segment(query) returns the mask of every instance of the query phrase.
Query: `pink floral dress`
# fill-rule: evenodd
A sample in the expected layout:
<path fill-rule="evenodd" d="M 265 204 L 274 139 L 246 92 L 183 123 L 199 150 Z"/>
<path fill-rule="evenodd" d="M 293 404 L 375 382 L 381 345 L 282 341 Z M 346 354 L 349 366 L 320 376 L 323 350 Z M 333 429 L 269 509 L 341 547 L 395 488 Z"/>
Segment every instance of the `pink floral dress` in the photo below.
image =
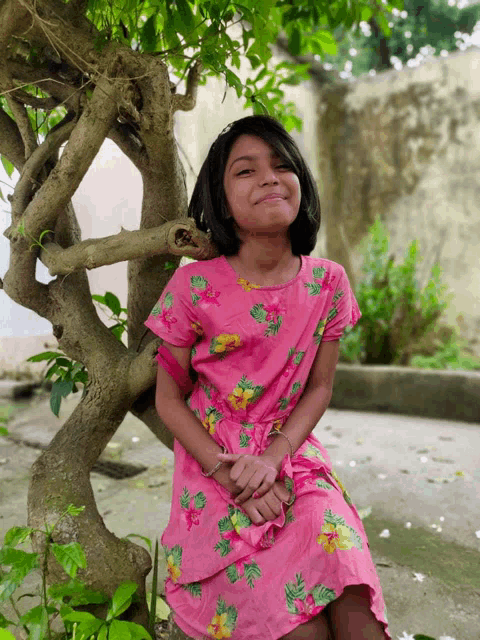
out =
<path fill-rule="evenodd" d="M 229 493 L 214 479 L 203 477 L 199 463 L 175 440 L 175 462 L 170 520 L 161 538 L 168 569 L 166 599 L 173 611 L 176 624 L 193 639 L 275 640 L 318 614 L 349 585 L 366 584 L 370 587 L 370 607 L 389 637 L 386 609 L 363 525 L 352 500 L 333 469 L 328 452 L 314 436 L 310 435 L 292 457 L 285 455 L 279 477 L 293 496 L 276 520 L 257 526 L 232 501 Z M 186 402 L 215 441 L 232 453 L 261 454 L 271 442 L 270 430 L 281 428 L 302 395 L 320 342 L 340 339 L 345 326 L 355 324 L 361 315 L 343 266 L 331 261 L 304 255 L 298 276 L 286 283 L 273 286 L 258 286 L 239 277 L 224 257 L 191 263 L 177 269 L 145 323 L 157 335 L 173 345 L 192 348 L 192 365 L 199 377 Z"/>

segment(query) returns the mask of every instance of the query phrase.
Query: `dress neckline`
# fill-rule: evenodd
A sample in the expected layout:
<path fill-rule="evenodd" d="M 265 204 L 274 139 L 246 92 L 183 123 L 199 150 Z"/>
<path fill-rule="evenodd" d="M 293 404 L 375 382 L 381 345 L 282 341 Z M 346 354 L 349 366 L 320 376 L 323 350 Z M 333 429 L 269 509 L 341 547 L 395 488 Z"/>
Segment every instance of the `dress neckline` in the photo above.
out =
<path fill-rule="evenodd" d="M 289 286 L 294 283 L 302 277 L 305 270 L 306 266 L 305 256 L 300 255 L 301 264 L 300 268 L 298 272 L 293 278 L 286 282 L 274 285 L 258 285 L 250 281 L 248 281 L 237 273 L 233 267 L 228 261 L 224 255 L 220 256 L 220 257 L 234 276 L 237 283 L 239 279 L 243 279 L 251 285 L 253 285 L 255 289 L 269 290 L 273 290 L 283 288 Z"/>

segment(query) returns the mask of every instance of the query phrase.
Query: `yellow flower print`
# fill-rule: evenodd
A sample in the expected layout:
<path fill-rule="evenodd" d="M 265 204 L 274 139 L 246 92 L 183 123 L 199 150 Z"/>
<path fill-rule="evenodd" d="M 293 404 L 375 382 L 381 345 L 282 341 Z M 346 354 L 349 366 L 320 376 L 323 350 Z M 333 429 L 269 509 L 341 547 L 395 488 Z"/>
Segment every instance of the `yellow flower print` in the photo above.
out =
<path fill-rule="evenodd" d="M 193 322 L 192 321 L 191 326 L 197 335 L 202 336 L 204 335 L 204 331 L 202 327 L 199 323 L 195 322 Z"/>
<path fill-rule="evenodd" d="M 248 292 L 252 290 L 253 289 L 257 289 L 261 286 L 250 283 L 248 280 L 240 277 L 237 279 L 237 283 L 241 285 L 244 290 Z"/>
<path fill-rule="evenodd" d="M 207 632 L 214 638 L 218 640 L 231 637 L 231 632 L 225 625 L 227 618 L 227 613 L 223 613 L 219 615 L 215 614 L 211 622 L 207 627 Z"/>
<path fill-rule="evenodd" d="M 335 469 L 332 469 L 331 474 L 339 486 L 343 494 L 344 499 L 345 499 L 348 504 L 352 504 L 352 502 L 351 497 L 338 476 L 334 470 Z"/>
<path fill-rule="evenodd" d="M 241 346 L 241 340 L 239 335 L 235 334 L 222 334 L 216 337 L 216 344 L 214 349 L 216 353 L 220 353 L 226 351 L 231 351 L 240 346 Z"/>
<path fill-rule="evenodd" d="M 280 430 L 283 425 L 283 421 L 280 419 L 276 419 L 278 420 L 273 421 L 272 426 L 273 430 L 277 430 L 276 431 Z"/>
<path fill-rule="evenodd" d="M 202 421 L 202 424 L 209 433 L 211 435 L 215 434 L 216 418 L 215 414 L 216 413 L 212 412 Z"/>
<path fill-rule="evenodd" d="M 253 389 L 246 389 L 244 390 L 239 387 L 235 387 L 232 394 L 228 395 L 228 400 L 234 409 L 245 409 L 250 399 L 254 396 L 255 392 Z"/>
<path fill-rule="evenodd" d="M 322 527 L 322 533 L 317 538 L 317 543 L 322 545 L 324 549 L 327 553 L 332 554 L 336 549 L 345 550 L 349 550 L 354 546 L 350 535 L 350 529 L 342 524 L 337 525 L 327 522 Z"/>
<path fill-rule="evenodd" d="M 169 574 L 171 578 L 174 583 L 177 581 L 181 574 L 181 571 L 178 566 L 176 566 L 174 562 L 173 555 L 169 555 L 167 559 L 167 569 Z"/>

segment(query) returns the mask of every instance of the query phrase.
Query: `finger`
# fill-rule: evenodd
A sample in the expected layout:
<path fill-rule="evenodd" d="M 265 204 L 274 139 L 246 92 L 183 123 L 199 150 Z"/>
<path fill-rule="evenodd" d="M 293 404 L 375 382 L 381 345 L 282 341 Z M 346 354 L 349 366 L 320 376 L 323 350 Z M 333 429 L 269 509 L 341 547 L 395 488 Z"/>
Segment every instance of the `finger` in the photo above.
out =
<path fill-rule="evenodd" d="M 256 507 L 251 503 L 246 504 L 244 510 L 252 522 L 257 525 L 265 524 L 265 520 Z"/>
<path fill-rule="evenodd" d="M 282 504 L 278 497 L 272 492 L 268 492 L 263 499 L 268 505 L 271 510 L 277 518 L 282 512 Z"/>
<path fill-rule="evenodd" d="M 237 503 L 245 501 L 252 496 L 261 484 L 263 480 L 263 472 L 255 472 L 248 478 L 248 470 L 245 470 L 245 476 L 239 477 L 238 484 L 244 487 L 243 491 L 237 497 L 235 501 Z"/>
<path fill-rule="evenodd" d="M 270 521 L 274 520 L 278 517 L 277 515 L 272 509 L 265 499 L 264 497 L 258 505 L 257 508 L 259 512 L 265 519 L 266 520 Z"/>
<path fill-rule="evenodd" d="M 231 480 L 236 481 L 239 486 L 243 487 L 246 485 L 242 484 L 241 476 L 245 470 L 246 463 L 244 459 L 238 459 L 233 465 L 230 470 L 230 476 Z"/>
<path fill-rule="evenodd" d="M 254 498 L 259 498 L 263 496 L 270 491 L 273 486 L 275 482 L 275 472 L 270 472 L 265 476 L 264 476 L 258 487 L 253 495 Z"/>
<path fill-rule="evenodd" d="M 277 483 L 274 483 L 274 484 L 272 488 L 275 494 L 281 502 L 288 502 L 290 499 L 290 494 L 286 488 L 284 486 Z"/>
<path fill-rule="evenodd" d="M 222 459 L 224 461 L 235 461 L 239 459 L 243 454 L 236 454 L 222 453 L 218 453 L 217 456 L 218 459 Z"/>

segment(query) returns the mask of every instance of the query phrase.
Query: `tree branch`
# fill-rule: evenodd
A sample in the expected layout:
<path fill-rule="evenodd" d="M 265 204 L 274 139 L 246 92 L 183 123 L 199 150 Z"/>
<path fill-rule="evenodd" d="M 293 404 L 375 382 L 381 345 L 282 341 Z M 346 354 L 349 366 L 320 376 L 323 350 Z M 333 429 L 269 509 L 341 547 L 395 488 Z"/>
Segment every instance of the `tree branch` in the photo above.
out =
<path fill-rule="evenodd" d="M 117 115 L 117 83 L 103 76 L 100 78 L 90 99 L 71 134 L 68 142 L 57 164 L 26 209 L 24 216 L 24 227 L 28 236 L 37 239 L 42 231 L 53 227 L 59 211 L 65 208 L 79 185 L 91 163 L 98 152 Z"/>
<path fill-rule="evenodd" d="M 188 73 L 186 87 L 186 91 L 185 95 L 177 94 L 172 95 L 172 111 L 174 112 L 178 110 L 187 111 L 191 110 L 196 106 L 196 102 L 198 85 L 202 69 L 202 64 L 198 59 L 191 68 Z"/>
<path fill-rule="evenodd" d="M 44 141 L 31 155 L 26 162 L 19 180 L 15 188 L 12 201 L 12 221 L 13 225 L 18 223 L 28 204 L 33 190 L 37 186 L 36 179 L 38 174 L 48 159 L 57 152 L 60 147 L 69 137 L 76 124 L 73 114 L 68 114 L 62 122 L 49 132 Z"/>
<path fill-rule="evenodd" d="M 209 259 L 216 256 L 216 252 L 211 242 L 209 235 L 198 230 L 193 220 L 188 218 L 168 222 L 159 227 L 134 231 L 122 229 L 119 234 L 98 239 L 90 239 L 76 244 L 66 249 L 62 249 L 55 243 L 46 243 L 41 255 L 41 260 L 49 270 L 50 275 L 66 275 L 81 269 L 93 269 L 102 266 L 124 261 L 164 254 L 171 254 L 179 256 L 187 256 L 197 260 Z"/>
<path fill-rule="evenodd" d="M 8 158 L 19 172 L 21 171 L 25 161 L 25 157 L 23 141 L 18 128 L 15 122 L 4 110 L 0 108 L 0 154 Z"/>
<path fill-rule="evenodd" d="M 28 159 L 37 146 L 36 136 L 32 129 L 25 106 L 10 94 L 7 94 L 6 99 L 14 117 L 21 135 L 23 141 L 25 153 L 25 159 Z"/>
<path fill-rule="evenodd" d="M 130 131 L 130 127 L 117 121 L 109 131 L 108 136 L 132 162 L 140 172 L 145 168 L 146 168 L 147 158 L 143 145 Z"/>

